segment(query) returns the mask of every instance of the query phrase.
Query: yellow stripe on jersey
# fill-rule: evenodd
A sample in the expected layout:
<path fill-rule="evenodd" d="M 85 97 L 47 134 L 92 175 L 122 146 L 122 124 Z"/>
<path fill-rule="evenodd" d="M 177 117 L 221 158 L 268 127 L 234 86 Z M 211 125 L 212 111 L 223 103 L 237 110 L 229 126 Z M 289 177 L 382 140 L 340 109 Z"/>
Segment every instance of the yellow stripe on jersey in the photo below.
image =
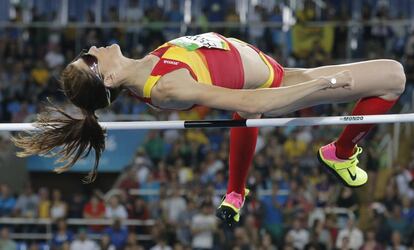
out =
<path fill-rule="evenodd" d="M 266 64 L 269 69 L 269 76 L 266 82 L 261 85 L 260 88 L 266 88 L 270 87 L 274 79 L 274 70 L 270 63 L 263 53 L 261 51 L 259 54 L 262 59 Z"/>
<path fill-rule="evenodd" d="M 143 97 L 146 98 L 150 98 L 151 96 L 151 91 L 154 86 L 157 82 L 161 76 L 160 75 L 156 76 L 154 76 L 150 75 L 147 80 L 144 86 L 143 93 Z"/>
<path fill-rule="evenodd" d="M 212 84 L 211 76 L 207 66 L 204 61 L 196 51 L 189 51 L 184 48 L 176 46 L 172 46 L 163 54 L 162 59 L 169 59 L 179 61 L 184 63 L 188 65 L 192 69 L 194 73 L 197 77 L 197 81 L 208 84 Z"/>

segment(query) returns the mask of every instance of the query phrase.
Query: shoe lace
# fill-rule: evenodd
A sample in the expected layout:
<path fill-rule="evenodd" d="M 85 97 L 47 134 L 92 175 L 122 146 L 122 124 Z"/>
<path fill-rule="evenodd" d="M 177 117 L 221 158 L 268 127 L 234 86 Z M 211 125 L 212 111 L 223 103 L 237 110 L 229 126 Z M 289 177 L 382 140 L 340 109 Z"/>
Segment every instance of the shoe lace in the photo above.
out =
<path fill-rule="evenodd" d="M 359 162 L 358 158 L 357 157 L 358 155 L 362 153 L 363 149 L 362 148 L 357 146 L 356 148 L 356 152 L 349 158 L 350 160 L 350 164 L 351 166 L 347 169 L 350 169 L 351 172 L 356 173 L 356 169 L 357 165 Z"/>

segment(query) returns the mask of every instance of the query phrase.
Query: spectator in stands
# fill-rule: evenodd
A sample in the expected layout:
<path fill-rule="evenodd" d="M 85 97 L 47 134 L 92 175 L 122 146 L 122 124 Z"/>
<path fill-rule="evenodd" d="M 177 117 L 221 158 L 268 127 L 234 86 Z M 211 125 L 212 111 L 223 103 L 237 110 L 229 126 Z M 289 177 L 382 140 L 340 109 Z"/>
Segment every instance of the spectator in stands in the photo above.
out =
<path fill-rule="evenodd" d="M 331 249 L 332 247 L 332 238 L 330 233 L 327 229 L 325 225 L 325 222 L 321 220 L 315 220 L 312 228 L 311 229 L 311 234 L 314 242 L 317 242 L 322 245 L 327 249 Z"/>
<path fill-rule="evenodd" d="M 261 244 L 259 245 L 263 248 L 261 249 L 271 250 L 275 250 L 278 248 L 273 244 L 271 235 L 269 233 L 265 232 L 262 236 Z"/>
<path fill-rule="evenodd" d="M 145 183 L 140 183 L 140 188 L 144 190 L 152 190 L 156 192 L 158 192 L 158 190 L 161 194 L 161 189 L 164 188 L 161 184 L 156 177 L 156 173 L 155 171 L 151 171 L 148 175 Z M 145 200 L 148 202 L 157 201 L 161 198 L 157 196 L 159 195 L 153 194 L 145 196 Z"/>
<path fill-rule="evenodd" d="M 81 228 L 78 233 L 77 239 L 73 241 L 72 242 L 70 245 L 70 250 L 97 250 L 98 247 L 95 241 L 88 239 L 88 237 L 85 229 Z"/>
<path fill-rule="evenodd" d="M 216 230 L 217 224 L 216 218 L 213 213 L 213 204 L 208 201 L 204 201 L 201 205 L 201 212 L 196 213 L 192 219 L 191 228 L 193 236 L 192 243 L 192 249 L 211 249 L 214 244 L 214 239 L 213 235 Z"/>
<path fill-rule="evenodd" d="M 403 219 L 407 222 L 408 225 L 413 225 L 414 221 L 414 199 L 411 199 L 407 197 L 403 197 L 402 200 L 402 215 Z"/>
<path fill-rule="evenodd" d="M 178 222 L 176 232 L 178 241 L 187 246 L 191 245 L 191 240 L 192 236 L 191 231 L 191 225 L 193 216 L 197 213 L 196 209 L 196 205 L 194 201 L 190 198 L 187 203 L 187 207 L 185 211 L 183 211 L 178 215 L 178 219 L 179 223 Z"/>
<path fill-rule="evenodd" d="M 168 245 L 165 239 L 166 238 L 165 236 L 161 236 L 158 240 L 157 238 L 156 245 L 150 248 L 150 250 L 173 250 L 171 246 Z"/>
<path fill-rule="evenodd" d="M 49 69 L 54 69 L 61 66 L 65 63 L 65 59 L 63 53 L 62 55 L 61 50 L 58 44 L 51 45 L 48 51 L 45 56 L 44 60 L 45 60 Z"/>
<path fill-rule="evenodd" d="M 355 193 L 349 188 L 343 187 L 341 190 L 341 191 L 336 203 L 337 206 L 342 208 L 346 208 L 352 211 L 352 212 L 356 212 L 358 208 L 358 201 Z"/>
<path fill-rule="evenodd" d="M 282 249 L 294 250 L 298 250 L 298 249 L 294 247 L 294 241 L 290 234 L 285 234 L 283 243 L 283 247 L 285 247 Z"/>
<path fill-rule="evenodd" d="M 392 234 L 391 238 L 391 242 L 387 245 L 386 250 L 405 250 L 407 249 L 407 245 L 406 247 L 402 242 L 402 238 L 401 235 L 399 231 L 393 231 Z"/>
<path fill-rule="evenodd" d="M 30 74 L 31 79 L 36 83 L 37 87 L 44 87 L 47 83 L 49 79 L 50 75 L 50 74 L 46 67 L 43 60 L 37 60 Z"/>
<path fill-rule="evenodd" d="M 298 140 L 297 136 L 299 131 L 295 130 L 288 138 L 283 144 L 284 154 L 291 163 L 295 158 L 296 158 L 301 156 L 305 154 L 308 145 L 303 141 L 299 140 Z"/>
<path fill-rule="evenodd" d="M 83 208 L 83 217 L 87 219 L 101 219 L 105 218 L 105 213 L 106 211 L 104 202 L 101 201 L 97 194 L 94 193 L 91 197 L 88 203 L 87 202 Z M 95 225 L 92 225 L 88 227 L 91 232 L 98 232 L 103 230 L 102 226 Z"/>
<path fill-rule="evenodd" d="M 405 236 L 405 235 L 409 229 L 409 225 L 407 220 L 403 217 L 402 216 L 401 206 L 397 204 L 393 206 L 392 211 L 390 211 L 390 215 L 388 216 L 387 223 L 389 228 L 393 231 L 397 231 L 399 232 L 401 236 Z"/>
<path fill-rule="evenodd" d="M 353 250 L 358 250 L 363 244 L 363 235 L 360 229 L 355 226 L 354 223 L 354 219 L 350 218 L 349 217 L 347 224 L 347 226 L 341 230 L 339 232 L 338 236 L 336 240 L 336 248 L 340 248 L 344 246 L 346 243 L 348 247 Z"/>
<path fill-rule="evenodd" d="M 140 1 L 138 0 L 128 0 L 128 5 L 126 9 L 124 14 L 125 14 L 124 20 L 128 22 L 140 22 L 143 17 L 143 9 L 141 5 L 140 7 Z"/>
<path fill-rule="evenodd" d="M 12 68 L 12 73 L 11 71 L 9 82 L 10 80 L 10 84 L 8 88 L 8 93 L 10 98 L 24 98 L 25 92 L 25 85 L 28 78 L 27 73 L 24 68 L 24 63 L 19 61 L 14 64 Z M 12 113 L 16 113 L 17 111 L 15 108 L 11 109 L 9 105 L 10 110 L 8 110 Z"/>
<path fill-rule="evenodd" d="M 217 153 L 213 152 L 214 151 L 209 151 L 206 156 L 203 162 L 202 172 L 201 176 L 201 180 L 203 184 L 209 183 L 213 180 L 217 172 L 221 170 L 225 167 L 223 160 L 218 157 Z"/>
<path fill-rule="evenodd" d="M 409 167 L 403 168 L 405 167 L 400 166 L 394 171 L 396 171 L 396 175 L 395 180 L 398 190 L 399 195 L 408 197 L 410 199 L 414 199 L 414 186 L 411 184 L 414 183 L 414 176 L 411 172 Z M 410 165 L 411 169 L 414 165 L 412 162 Z"/>
<path fill-rule="evenodd" d="M 132 205 L 128 207 L 128 212 L 130 220 L 131 219 L 136 219 L 145 221 L 151 218 L 150 216 L 150 212 L 148 206 L 148 205 L 142 198 L 138 197 L 133 200 L 133 201 Z M 147 232 L 148 227 L 141 225 L 137 226 L 135 226 L 135 232 L 141 233 L 146 232 Z"/>
<path fill-rule="evenodd" d="M 382 136 L 378 134 L 374 134 L 373 138 L 369 141 L 367 150 L 367 158 L 366 165 L 370 179 L 369 188 L 367 192 L 368 193 L 375 193 L 377 184 L 377 178 L 379 170 L 382 166 L 378 156 L 382 154 L 382 151 L 380 147 L 383 136 Z M 373 198 L 375 197 L 371 197 L 369 198 Z"/>
<path fill-rule="evenodd" d="M 66 221 L 64 220 L 66 219 L 58 219 L 56 222 L 56 226 L 57 228 L 55 232 L 54 232 L 51 240 L 52 246 L 53 247 L 57 248 L 62 246 L 65 242 L 72 242 L 73 238 L 73 233 L 69 230 L 68 230 Z"/>
<path fill-rule="evenodd" d="M 105 218 L 116 219 L 124 219 L 128 218 L 128 214 L 126 209 L 124 205 L 121 204 L 119 200 L 119 196 L 115 195 L 113 195 L 109 200 L 108 204 L 106 206 Z"/>
<path fill-rule="evenodd" d="M 99 245 L 99 249 L 102 250 L 116 250 L 116 247 L 111 243 L 111 239 L 109 235 L 107 234 L 103 234 L 101 237 Z"/>
<path fill-rule="evenodd" d="M 0 187 L 0 217 L 7 217 L 12 215 L 14 209 L 16 204 L 16 200 L 11 193 L 10 188 L 7 184 L 2 184 Z"/>
<path fill-rule="evenodd" d="M 70 242 L 66 241 L 64 242 L 63 243 L 59 249 L 60 250 L 71 250 L 70 247 Z"/>
<path fill-rule="evenodd" d="M 282 235 L 283 225 L 283 213 L 284 205 L 286 204 L 287 198 L 285 195 L 280 195 L 277 183 L 273 181 L 272 186 L 271 194 L 262 196 L 261 201 L 262 206 L 264 211 L 263 224 L 264 228 L 270 233 L 273 239 L 277 240 L 281 239 Z"/>
<path fill-rule="evenodd" d="M 251 244 L 255 245 L 255 246 L 259 244 L 260 240 L 260 231 L 259 233 L 260 228 L 258 224 L 257 224 L 254 216 L 250 214 L 248 214 L 245 219 L 244 226 L 243 226 L 246 236 L 246 238 L 248 238 Z"/>
<path fill-rule="evenodd" d="M 15 208 L 15 215 L 19 217 L 33 218 L 38 216 L 38 211 L 39 199 L 38 195 L 34 193 L 30 184 L 27 184 L 22 194 L 18 197 Z"/>
<path fill-rule="evenodd" d="M 159 131 L 152 130 L 154 131 L 150 131 L 147 137 L 147 139 L 144 145 L 146 152 L 150 158 L 153 162 L 158 163 L 164 155 L 164 147 L 163 143 L 164 143 L 160 135 Z"/>
<path fill-rule="evenodd" d="M 210 22 L 220 22 L 224 20 L 225 10 L 225 2 L 218 0 L 212 0 L 207 4 L 206 5 L 207 10 L 203 10 L 203 12 L 206 11 L 209 23 Z"/>
<path fill-rule="evenodd" d="M 271 46 L 275 48 L 283 46 L 285 42 L 283 38 L 285 34 L 280 27 L 276 27 L 278 28 L 270 28 L 271 40 Z M 283 17 L 282 12 L 280 6 L 276 4 L 273 8 L 269 15 L 269 21 L 277 23 L 277 24 L 282 25 L 283 23 Z"/>
<path fill-rule="evenodd" d="M 42 248 L 41 249 L 41 244 L 40 244 L 36 242 L 31 242 L 29 245 L 28 250 L 41 250 Z"/>
<path fill-rule="evenodd" d="M 240 16 L 237 11 L 236 8 L 236 6 L 228 6 L 227 12 L 225 17 L 225 21 L 227 22 L 234 23 L 239 23 L 240 21 Z M 240 28 L 236 26 L 237 27 L 227 27 L 225 31 L 224 32 L 225 35 L 229 37 L 240 37 Z"/>
<path fill-rule="evenodd" d="M 401 201 L 398 195 L 398 190 L 393 179 L 389 180 L 391 181 L 388 181 L 386 188 L 385 196 L 382 198 L 381 203 L 384 204 L 388 212 L 390 212 L 392 211 L 394 206 L 397 205 L 401 205 Z"/>
<path fill-rule="evenodd" d="M 111 242 L 116 248 L 117 249 L 123 249 L 125 246 L 127 242 L 128 236 L 128 229 L 125 227 L 121 225 L 121 220 L 119 219 L 114 219 L 113 225 L 105 229 L 104 233 L 109 236 L 110 240 L 111 238 Z"/>
<path fill-rule="evenodd" d="M 83 194 L 79 192 L 75 192 L 72 196 L 70 201 L 68 204 L 68 217 L 71 218 L 82 218 L 83 216 L 83 210 L 85 202 L 85 198 Z"/>
<path fill-rule="evenodd" d="M 289 187 L 289 193 L 288 198 L 286 202 L 285 211 L 292 216 L 295 216 L 301 213 L 306 212 L 304 213 L 309 213 L 312 208 L 313 204 L 312 203 L 311 197 L 308 192 L 310 191 L 306 189 L 304 189 L 306 188 L 300 184 L 303 183 L 307 183 L 305 182 L 300 182 L 294 179 L 301 176 L 302 175 L 292 174 L 290 178 L 288 179 L 291 179 Z M 296 168 L 297 172 L 298 168 Z"/>
<path fill-rule="evenodd" d="M 232 243 L 232 247 L 237 249 L 249 249 L 251 245 L 252 246 L 255 246 L 257 242 L 254 242 L 253 239 L 250 238 L 246 231 L 244 227 L 236 227 L 234 231 L 234 240 Z"/>
<path fill-rule="evenodd" d="M 66 202 L 62 200 L 62 195 L 60 190 L 58 189 L 54 189 L 52 192 L 52 200 L 50 208 L 50 216 L 52 219 L 56 219 L 65 218 L 67 217 L 68 206 Z"/>
<path fill-rule="evenodd" d="M 361 250 L 382 250 L 385 248 L 377 242 L 375 238 L 375 232 L 372 230 L 368 230 L 365 235 L 365 239 L 364 243 L 360 249 Z"/>
<path fill-rule="evenodd" d="M 334 186 L 329 182 L 328 175 L 319 171 L 319 168 L 313 168 L 312 170 L 316 175 L 318 179 L 317 179 L 315 184 L 316 198 L 315 205 L 318 207 L 322 207 L 326 206 L 332 197 L 334 193 Z"/>
<path fill-rule="evenodd" d="M 139 167 L 138 168 L 137 172 L 138 180 L 139 183 L 144 182 L 145 182 L 146 178 L 148 174 L 148 167 L 152 167 L 153 164 L 146 152 L 146 151 L 143 147 L 139 147 L 136 152 L 136 154 L 134 160 L 134 164 Z M 140 174 L 140 168 L 142 167 L 146 167 L 147 169 L 142 172 L 144 173 Z"/>
<path fill-rule="evenodd" d="M 177 0 L 173 0 L 172 2 L 171 9 L 167 12 L 165 13 L 165 17 L 166 21 L 179 24 L 181 22 L 182 22 L 184 17 L 183 12 L 180 8 L 179 1 Z M 166 39 L 169 40 L 173 39 L 176 35 L 176 34 L 180 33 L 180 28 L 178 24 L 177 27 L 172 27 L 165 29 L 164 34 L 165 32 Z"/>
<path fill-rule="evenodd" d="M 136 166 L 132 166 L 120 176 L 116 184 L 115 185 L 117 188 L 125 190 L 127 192 L 132 189 L 135 189 L 139 188 L 137 172 L 138 168 Z"/>
<path fill-rule="evenodd" d="M 3 227 L 0 232 L 0 249 L 3 250 L 17 250 L 17 247 L 16 242 L 15 242 L 11 239 L 10 238 L 10 233 L 8 228 L 7 227 Z"/>
<path fill-rule="evenodd" d="M 186 205 L 187 207 L 186 201 L 181 195 L 181 190 L 179 186 L 172 186 L 170 190 L 171 190 L 170 194 L 167 196 L 169 196 L 162 205 L 167 222 L 173 224 L 179 223 L 178 218 L 180 214 L 186 210 Z"/>
<path fill-rule="evenodd" d="M 305 245 L 309 242 L 310 237 L 309 232 L 306 228 L 303 227 L 303 223 L 300 218 L 295 218 L 293 222 L 293 227 L 288 231 L 287 235 L 291 238 L 293 239 L 293 246 L 298 249 L 304 249 Z"/>
<path fill-rule="evenodd" d="M 371 31 L 372 43 L 369 51 L 375 52 L 377 57 L 382 57 L 387 56 L 385 52 L 388 52 L 391 45 L 389 39 L 392 35 L 393 31 L 388 23 L 389 19 L 390 21 L 389 10 L 387 4 L 380 3 L 376 9 L 376 13 L 374 17 L 371 21 L 376 21 L 374 26 L 372 26 Z"/>
<path fill-rule="evenodd" d="M 118 6 L 111 6 L 108 11 L 108 15 L 107 20 L 109 22 L 118 22 L 119 20 L 119 8 L 116 7 Z"/>
<path fill-rule="evenodd" d="M 263 42 L 264 28 L 260 26 L 251 26 L 249 29 L 249 41 L 254 45 L 259 47 L 263 47 Z M 263 7 L 258 4 L 256 4 L 251 11 L 248 12 L 248 16 L 247 17 L 248 23 L 252 24 L 256 24 L 263 21 L 264 19 L 264 15 L 265 15 Z"/>
<path fill-rule="evenodd" d="M 351 250 L 349 249 L 353 250 L 354 249 L 350 247 L 350 240 L 349 236 L 344 236 L 346 237 L 341 238 L 341 242 L 339 242 L 339 247 L 336 249 L 341 250 Z M 337 243 L 338 245 L 338 240 Z"/>
<path fill-rule="evenodd" d="M 49 196 L 49 190 L 45 187 L 41 187 L 38 192 L 39 196 L 38 210 L 38 214 L 39 218 L 43 219 L 46 218 L 50 218 L 50 212 L 51 202 Z"/>
<path fill-rule="evenodd" d="M 137 237 L 136 237 L 135 233 L 131 232 L 128 235 L 127 242 L 125 248 L 125 250 L 144 250 L 144 248 L 139 244 L 138 243 Z"/>
<path fill-rule="evenodd" d="M 380 203 L 376 202 L 370 205 L 371 209 L 369 211 L 371 225 L 369 225 L 375 232 L 376 239 L 381 245 L 386 246 L 391 240 L 391 236 L 392 232 L 388 225 L 386 217 L 386 209 L 384 205 Z"/>

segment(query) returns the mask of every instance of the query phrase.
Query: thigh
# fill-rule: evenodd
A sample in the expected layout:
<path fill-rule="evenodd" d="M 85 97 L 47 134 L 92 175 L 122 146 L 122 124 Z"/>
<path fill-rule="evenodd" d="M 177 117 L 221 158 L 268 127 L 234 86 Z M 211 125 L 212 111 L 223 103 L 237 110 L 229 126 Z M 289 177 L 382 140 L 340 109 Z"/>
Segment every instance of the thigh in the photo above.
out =
<path fill-rule="evenodd" d="M 386 99 L 395 99 L 401 91 L 401 84 L 405 83 L 403 68 L 398 62 L 391 60 L 374 60 L 356 63 L 327 66 L 309 69 L 295 68 L 289 68 L 285 69 L 285 75 L 281 86 L 290 86 L 317 78 L 329 76 L 340 72 L 346 70 L 350 71 L 354 81 L 353 89 L 327 89 L 316 92 L 282 109 L 264 115 L 271 116 L 277 116 L 292 112 L 303 108 L 321 104 L 348 102 L 354 101 L 364 97 L 377 96 L 383 97 Z"/>
<path fill-rule="evenodd" d="M 383 96 L 393 92 L 399 92 L 401 79 L 404 74 L 401 64 L 395 61 L 383 59 L 384 60 L 374 60 L 355 63 L 327 66 L 309 69 L 300 69 L 290 68 L 286 69 L 286 73 L 283 81 L 282 82 L 282 86 L 289 86 L 321 77 L 332 75 L 340 72 L 346 70 L 350 71 L 354 81 L 354 87 L 351 89 L 328 89 L 317 92 L 309 97 L 311 99 L 315 99 L 321 102 L 342 102 L 351 101 L 362 97 L 373 96 Z"/>

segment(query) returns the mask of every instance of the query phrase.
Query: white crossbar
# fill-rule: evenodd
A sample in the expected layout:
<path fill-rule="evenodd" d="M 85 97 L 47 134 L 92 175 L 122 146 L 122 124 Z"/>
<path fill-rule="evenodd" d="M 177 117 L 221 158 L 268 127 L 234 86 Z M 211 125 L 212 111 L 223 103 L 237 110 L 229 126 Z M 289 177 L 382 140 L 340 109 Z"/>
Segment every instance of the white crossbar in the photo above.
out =
<path fill-rule="evenodd" d="M 200 128 L 208 128 L 251 127 L 269 127 L 292 126 L 312 126 L 335 125 L 383 123 L 397 123 L 414 122 L 414 113 L 409 113 L 405 114 L 374 115 L 354 116 L 335 116 L 329 117 L 283 118 L 250 119 L 239 121 L 241 120 L 213 120 L 207 121 L 203 120 L 199 121 L 146 121 L 124 122 L 101 122 L 100 125 L 109 130 L 124 130 L 147 129 L 177 129 Z M 0 125 L 0 131 L 29 131 L 37 129 L 31 123 L 4 123 Z"/>

